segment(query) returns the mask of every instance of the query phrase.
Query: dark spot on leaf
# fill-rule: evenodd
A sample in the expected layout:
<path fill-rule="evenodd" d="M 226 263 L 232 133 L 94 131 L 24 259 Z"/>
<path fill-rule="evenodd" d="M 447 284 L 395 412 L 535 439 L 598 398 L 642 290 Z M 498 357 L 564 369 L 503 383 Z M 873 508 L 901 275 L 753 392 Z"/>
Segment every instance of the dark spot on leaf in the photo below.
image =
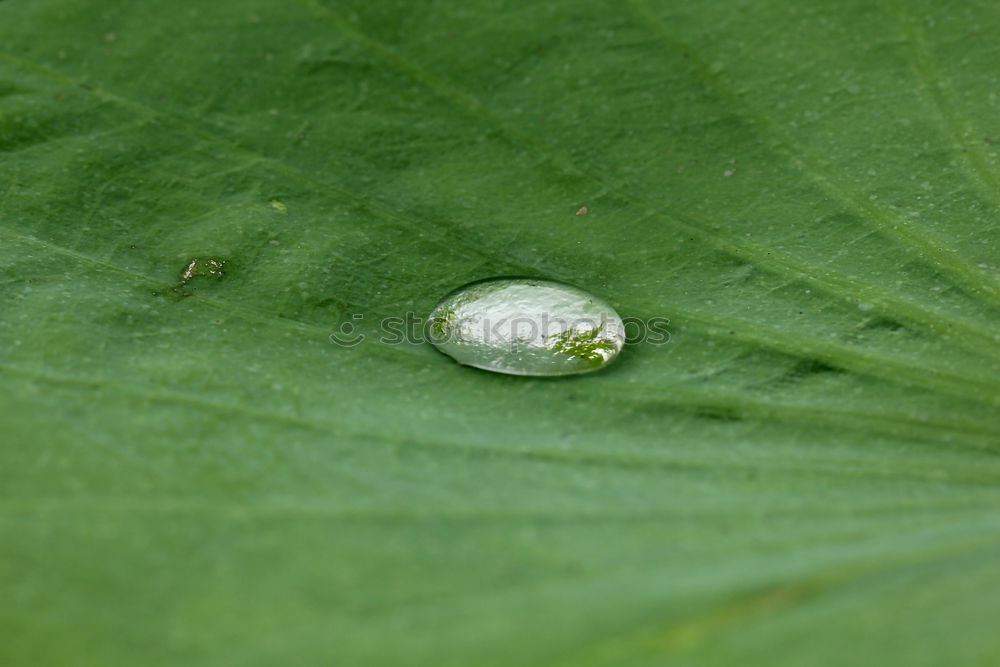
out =
<path fill-rule="evenodd" d="M 839 373 L 843 371 L 821 360 L 813 359 L 805 359 L 798 362 L 789 369 L 780 380 L 784 382 L 800 382 L 808 377 L 832 373 Z"/>
<path fill-rule="evenodd" d="M 700 406 L 694 410 L 694 414 L 698 417 L 715 421 L 730 422 L 741 421 L 743 418 L 736 409 L 725 406 Z"/>
<path fill-rule="evenodd" d="M 893 319 L 885 317 L 876 317 L 864 323 L 862 328 L 865 330 L 880 330 L 892 332 L 899 331 L 905 328 L 905 325 Z"/>
<path fill-rule="evenodd" d="M 324 311 L 325 316 L 329 316 L 332 309 L 332 315 L 340 316 L 347 312 L 348 308 L 348 303 L 334 297 L 326 297 L 313 303 L 313 308 Z"/>
<path fill-rule="evenodd" d="M 350 41 L 345 41 L 341 44 L 325 45 L 306 44 L 303 48 L 298 61 L 303 71 L 309 74 L 313 74 L 328 70 L 370 68 L 372 64 L 370 58 L 360 46 Z"/>

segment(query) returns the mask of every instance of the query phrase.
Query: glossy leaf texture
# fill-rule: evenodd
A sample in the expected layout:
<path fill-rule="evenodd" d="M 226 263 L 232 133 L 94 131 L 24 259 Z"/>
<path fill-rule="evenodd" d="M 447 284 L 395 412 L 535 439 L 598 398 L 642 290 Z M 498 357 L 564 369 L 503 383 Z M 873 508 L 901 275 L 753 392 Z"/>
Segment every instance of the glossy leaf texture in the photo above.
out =
<path fill-rule="evenodd" d="M 586 0 L 109 2 L 3 0 L 0 4 L 0 660 L 5 665 L 479 665 L 844 665 L 994 665 L 1000 663 L 1000 513 L 1000 259 L 997 248 L 1000 195 L 1000 10 L 995 3 Z M 426 344 L 392 344 L 382 318 L 426 315 L 444 294 L 467 282 L 504 274 L 569 282 L 608 301 L 624 318 L 669 318 L 670 343 L 627 345 L 613 367 L 565 379 L 508 377 L 458 366 Z M 350 326 L 367 338 L 352 347 L 331 342 Z"/>

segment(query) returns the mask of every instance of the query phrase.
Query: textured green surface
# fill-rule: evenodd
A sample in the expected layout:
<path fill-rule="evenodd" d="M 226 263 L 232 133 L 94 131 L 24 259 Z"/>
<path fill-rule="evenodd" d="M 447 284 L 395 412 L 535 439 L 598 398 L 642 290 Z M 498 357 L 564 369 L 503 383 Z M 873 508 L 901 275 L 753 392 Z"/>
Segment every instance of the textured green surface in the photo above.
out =
<path fill-rule="evenodd" d="M 6 666 L 525 665 L 995 665 L 1000 663 L 1000 443 L 1000 263 L 996 244 L 1000 198 L 1000 10 L 995 2 L 732 2 L 200 0 L 137 2 L 2 0 L 0 14 L 0 663 Z M 357 313 L 369 328 L 382 316 L 427 312 L 445 292 L 467 281 L 507 273 L 566 280 L 607 299 L 623 317 L 670 317 L 671 344 L 628 348 L 608 372 L 556 381 L 500 376 L 460 367 L 427 346 L 332 346 L 327 336 Z"/>

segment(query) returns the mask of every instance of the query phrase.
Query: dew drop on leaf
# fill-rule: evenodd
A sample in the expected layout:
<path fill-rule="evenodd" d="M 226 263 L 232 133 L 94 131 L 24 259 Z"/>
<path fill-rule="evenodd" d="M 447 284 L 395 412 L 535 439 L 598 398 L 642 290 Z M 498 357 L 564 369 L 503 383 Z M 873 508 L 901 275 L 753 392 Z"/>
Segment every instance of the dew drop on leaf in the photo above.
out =
<path fill-rule="evenodd" d="M 576 287 L 548 280 L 527 278 L 495 278 L 471 283 L 446 295 L 430 314 L 428 331 L 430 340 L 439 350 L 463 364 L 495 372 L 518 375 L 549 376 L 585 373 L 603 368 L 617 357 L 625 341 L 624 323 L 613 308 L 603 300 Z"/>

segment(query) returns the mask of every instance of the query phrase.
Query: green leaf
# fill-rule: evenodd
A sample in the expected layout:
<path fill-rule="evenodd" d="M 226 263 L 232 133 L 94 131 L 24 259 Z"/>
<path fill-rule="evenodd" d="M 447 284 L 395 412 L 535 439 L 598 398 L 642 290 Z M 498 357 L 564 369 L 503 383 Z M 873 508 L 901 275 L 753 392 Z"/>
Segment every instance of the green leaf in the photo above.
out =
<path fill-rule="evenodd" d="M 7 665 L 435 665 L 998 665 L 1000 521 L 1000 256 L 1000 101 L 996 64 L 1000 11 L 995 2 L 713 2 L 257 0 L 114 2 L 0 1 L 0 663 Z M 391 344 L 381 318 L 426 315 L 444 293 L 474 279 L 514 274 L 561 280 L 595 293 L 628 318 L 669 318 L 670 342 L 628 345 L 615 365 L 592 375 L 547 380 L 502 376 L 459 366 L 426 344 Z M 350 325 L 367 338 L 353 347 L 331 341 Z"/>

